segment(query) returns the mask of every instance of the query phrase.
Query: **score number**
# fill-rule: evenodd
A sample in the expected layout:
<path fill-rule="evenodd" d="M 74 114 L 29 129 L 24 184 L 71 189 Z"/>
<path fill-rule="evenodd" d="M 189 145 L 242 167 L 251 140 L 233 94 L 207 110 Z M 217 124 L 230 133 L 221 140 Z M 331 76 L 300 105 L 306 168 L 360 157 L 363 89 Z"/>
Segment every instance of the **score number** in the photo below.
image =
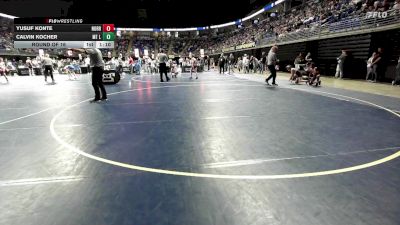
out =
<path fill-rule="evenodd" d="M 111 32 L 103 32 L 102 35 L 102 40 L 105 41 L 114 41 L 115 39 L 115 34 Z"/>
<path fill-rule="evenodd" d="M 115 30 L 114 24 L 103 24 L 103 32 L 114 32 Z"/>
<path fill-rule="evenodd" d="M 115 29 L 114 24 L 103 24 L 103 25 L 102 29 L 103 27 L 102 40 L 105 41 L 114 41 L 115 39 L 115 32 L 114 34 Z"/>

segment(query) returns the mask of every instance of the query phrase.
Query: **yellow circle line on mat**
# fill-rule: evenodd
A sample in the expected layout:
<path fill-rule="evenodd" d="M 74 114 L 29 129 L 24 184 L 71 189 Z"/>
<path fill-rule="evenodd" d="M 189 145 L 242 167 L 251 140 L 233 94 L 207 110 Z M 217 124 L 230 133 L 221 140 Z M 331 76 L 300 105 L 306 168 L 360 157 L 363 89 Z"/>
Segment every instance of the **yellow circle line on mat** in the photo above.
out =
<path fill-rule="evenodd" d="M 359 170 L 375 166 L 389 161 L 399 157 L 400 155 L 400 151 L 398 151 L 393 154 L 383 158 L 370 162 L 354 166 L 337 169 L 313 172 L 285 174 L 269 175 L 236 175 L 216 174 L 189 172 L 177 171 L 146 167 L 123 163 L 96 156 L 85 152 L 61 139 L 55 131 L 54 125 L 58 117 L 59 117 L 67 110 L 84 102 L 88 102 L 90 98 L 72 105 L 67 106 L 53 117 L 50 124 L 50 130 L 52 137 L 64 147 L 76 153 L 88 158 L 101 162 L 129 169 L 147 172 L 170 175 L 206 178 L 226 179 L 249 180 L 281 179 L 313 177 L 322 176 L 345 173 Z M 327 94 L 328 95 L 345 98 L 364 103 L 381 109 L 391 113 L 400 119 L 400 115 L 389 109 L 367 101 L 355 98 L 337 94 L 319 91 L 292 89 L 295 90 L 313 93 Z M 111 93 L 111 95 L 140 90 L 166 88 L 193 86 L 200 86 L 198 85 L 178 85 L 174 86 L 168 86 L 134 89 Z M 265 86 L 263 85 L 238 85 L 241 86 Z M 226 84 L 230 86 L 235 84 Z"/>

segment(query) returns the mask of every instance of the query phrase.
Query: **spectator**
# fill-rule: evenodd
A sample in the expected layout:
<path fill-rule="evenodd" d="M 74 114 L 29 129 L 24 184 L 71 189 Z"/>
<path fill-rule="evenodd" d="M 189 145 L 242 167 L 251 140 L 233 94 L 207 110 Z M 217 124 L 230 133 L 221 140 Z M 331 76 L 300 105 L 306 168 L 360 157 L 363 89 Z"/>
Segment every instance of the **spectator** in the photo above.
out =
<path fill-rule="evenodd" d="M 239 57 L 237 62 L 236 66 L 239 72 L 240 73 L 243 67 L 243 62 L 241 57 Z"/>
<path fill-rule="evenodd" d="M 245 73 L 249 73 L 249 60 L 247 55 L 245 54 L 244 53 L 243 60 L 243 72 Z"/>
<path fill-rule="evenodd" d="M 311 54 L 312 53 L 308 52 L 305 58 L 305 60 L 309 63 L 313 62 L 312 61 Z"/>
<path fill-rule="evenodd" d="M 224 74 L 225 72 L 225 66 L 226 60 L 223 53 L 220 55 L 219 62 L 219 66 L 220 70 L 219 73 L 222 74 L 220 73 Z"/>
<path fill-rule="evenodd" d="M 337 58 L 337 62 L 338 62 L 336 70 L 335 78 L 339 78 L 342 79 L 344 75 L 343 72 L 344 74 L 344 66 L 347 55 L 347 52 L 344 50 L 343 49 L 341 55 Z"/>
<path fill-rule="evenodd" d="M 392 85 L 400 85 L 400 57 L 399 57 L 397 66 L 396 67 L 395 78 L 392 82 Z"/>
<path fill-rule="evenodd" d="M 260 73 L 263 74 L 266 69 L 266 66 L 267 56 L 265 52 L 262 52 L 261 58 L 260 61 L 260 68 L 261 66 L 260 71 Z"/>
<path fill-rule="evenodd" d="M 393 9 L 398 10 L 400 10 L 400 0 L 396 0 L 393 6 Z"/>
<path fill-rule="evenodd" d="M 5 62 L 4 63 L 3 58 L 0 58 L 0 77 L 3 76 L 4 76 L 8 84 L 9 81 L 7 77 L 7 70 Z"/>
<path fill-rule="evenodd" d="M 382 80 L 384 77 L 385 72 L 386 68 L 385 61 L 386 61 L 385 57 L 384 50 L 383 48 L 378 48 L 377 52 L 379 55 L 379 59 L 373 63 L 377 65 L 376 71 L 378 80 Z"/>
<path fill-rule="evenodd" d="M 296 69 L 300 69 L 299 68 L 301 64 L 305 64 L 305 60 L 303 54 L 304 53 L 299 53 L 299 55 L 295 58 L 294 63 Z"/>
<path fill-rule="evenodd" d="M 235 60 L 234 55 L 231 53 L 228 59 L 228 65 L 229 63 L 228 68 L 228 74 L 231 74 L 231 70 L 233 73 L 233 70 L 235 62 L 234 62 Z"/>
<path fill-rule="evenodd" d="M 367 74 L 366 79 L 367 81 L 371 81 L 376 82 L 377 78 L 377 72 L 376 74 L 377 64 L 373 62 L 376 62 L 380 60 L 379 54 L 378 54 L 375 52 L 373 52 L 372 56 L 368 59 L 367 64 Z"/>

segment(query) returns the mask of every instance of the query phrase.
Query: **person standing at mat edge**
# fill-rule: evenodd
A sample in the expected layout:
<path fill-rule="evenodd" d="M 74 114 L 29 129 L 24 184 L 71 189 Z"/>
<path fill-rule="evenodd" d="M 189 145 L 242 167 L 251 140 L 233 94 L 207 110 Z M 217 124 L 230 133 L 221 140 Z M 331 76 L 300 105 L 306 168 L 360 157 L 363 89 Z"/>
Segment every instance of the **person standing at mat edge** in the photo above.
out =
<path fill-rule="evenodd" d="M 166 63 L 168 60 L 168 58 L 166 54 L 165 54 L 163 49 L 161 49 L 159 55 L 158 53 L 157 58 L 159 62 L 160 82 L 164 82 L 163 78 L 163 74 L 165 74 L 167 82 L 170 80 L 170 79 L 167 74 L 167 68 Z"/>
<path fill-rule="evenodd" d="M 225 58 L 223 53 L 221 53 L 219 60 L 219 64 L 220 72 L 219 72 L 221 75 L 221 71 L 223 75 L 225 72 L 225 68 L 226 58 Z"/>
<path fill-rule="evenodd" d="M 92 85 L 94 89 L 95 94 L 95 98 L 89 102 L 92 102 L 90 103 L 101 101 L 106 101 L 107 99 L 107 94 L 104 85 L 102 81 L 104 70 L 104 66 L 105 64 L 103 60 L 102 54 L 100 50 L 96 48 L 92 49 L 72 49 L 75 51 L 88 54 L 90 59 L 90 63 L 92 74 Z M 101 98 L 100 95 L 100 90 L 101 92 Z"/>
<path fill-rule="evenodd" d="M 273 46 L 269 52 L 267 58 L 267 66 L 271 74 L 270 75 L 265 81 L 268 84 L 266 85 L 270 85 L 269 82 L 269 81 L 272 77 L 272 85 L 277 86 L 276 81 L 276 69 L 275 67 L 278 61 L 276 54 L 278 50 L 278 48 L 277 46 Z"/>
<path fill-rule="evenodd" d="M 89 53 L 90 62 L 92 73 L 92 85 L 94 89 L 95 94 L 95 98 L 90 102 L 96 102 L 100 100 L 102 101 L 106 101 L 107 100 L 107 96 L 105 88 L 102 80 L 104 71 L 104 63 L 101 51 L 100 50 L 96 48 L 97 49 L 86 49 L 85 51 L 88 55 Z M 101 99 L 100 96 L 100 90 L 101 92 Z"/>
<path fill-rule="evenodd" d="M 46 81 L 47 83 L 47 77 L 49 74 L 52 80 L 52 83 L 55 84 L 55 81 L 53 75 L 53 61 L 49 56 L 49 54 L 44 54 L 46 55 L 42 58 L 42 62 L 44 66 L 45 83 Z"/>

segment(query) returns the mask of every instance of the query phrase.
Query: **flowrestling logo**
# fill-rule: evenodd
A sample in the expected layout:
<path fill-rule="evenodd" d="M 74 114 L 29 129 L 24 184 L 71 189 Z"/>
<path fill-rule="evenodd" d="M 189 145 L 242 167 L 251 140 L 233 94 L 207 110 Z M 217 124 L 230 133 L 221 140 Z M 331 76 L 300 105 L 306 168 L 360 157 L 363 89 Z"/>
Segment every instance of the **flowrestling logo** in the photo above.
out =
<path fill-rule="evenodd" d="M 83 19 L 46 19 L 46 23 L 51 24 L 81 24 L 83 23 Z"/>
<path fill-rule="evenodd" d="M 389 15 L 388 14 L 387 12 L 367 12 L 365 19 L 366 17 L 366 19 L 373 18 L 385 18 Z"/>

